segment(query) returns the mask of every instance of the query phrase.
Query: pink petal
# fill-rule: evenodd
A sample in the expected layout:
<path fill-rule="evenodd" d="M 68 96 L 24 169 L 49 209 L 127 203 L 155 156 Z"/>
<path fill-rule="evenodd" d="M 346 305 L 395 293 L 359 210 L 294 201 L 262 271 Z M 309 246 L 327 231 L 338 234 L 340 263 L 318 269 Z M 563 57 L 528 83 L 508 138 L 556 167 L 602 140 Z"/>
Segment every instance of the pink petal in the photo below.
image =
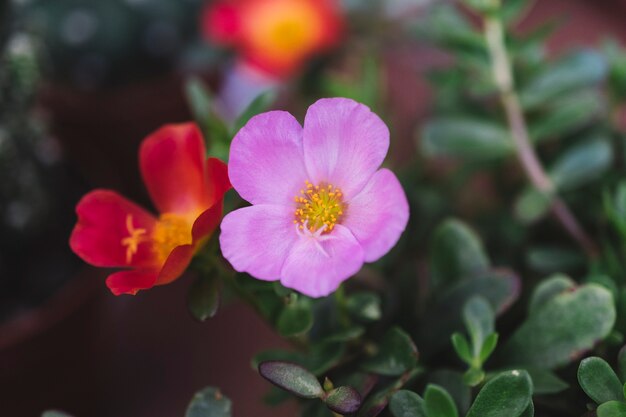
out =
<path fill-rule="evenodd" d="M 221 224 L 220 244 L 223 255 L 238 272 L 246 272 L 259 279 L 270 281 L 278 280 L 284 262 L 290 249 L 298 237 L 293 222 L 294 217 L 293 208 L 285 206 L 258 205 L 244 208 L 234 211 L 225 216 Z"/>
<path fill-rule="evenodd" d="M 320 297 L 328 295 L 337 289 L 341 283 L 359 271 L 363 264 L 364 256 L 363 250 L 349 230 L 341 225 L 337 225 L 331 234 L 322 235 L 322 239 L 328 239 L 320 241 L 313 237 L 303 236 L 299 237 L 296 243 L 291 249 L 282 269 L 281 282 L 286 287 L 291 288 L 311 297 Z"/>
<path fill-rule="evenodd" d="M 387 169 L 381 169 L 374 175 L 359 194 L 349 201 L 345 219 L 341 223 L 350 230 L 364 249 L 366 263 L 375 261 L 384 255 L 394 246 L 405 229 L 409 218 L 409 208 L 407 199 L 403 189 L 395 175 Z"/>
<path fill-rule="evenodd" d="M 389 145 L 389 130 L 382 120 L 366 106 L 349 99 L 334 98 L 319 100 L 308 109 L 304 125 L 304 156 L 311 181 L 315 184 L 326 182 L 339 186 L 348 200 L 360 191 L 385 159 Z"/>
<path fill-rule="evenodd" d="M 293 206 L 293 199 L 305 183 L 307 176 L 303 158 L 302 143 L 302 128 L 295 118 L 286 112 L 278 111 L 273 111 L 253 117 L 239 132 L 232 141 L 230 152 L 229 169 L 229 175 L 232 185 L 243 198 L 253 204 L 272 204 Z"/>
<path fill-rule="evenodd" d="M 159 271 L 147 270 L 125 270 L 110 275 L 106 280 L 106 284 L 114 295 L 128 294 L 135 295 L 140 290 L 148 289 L 154 286 Z"/>

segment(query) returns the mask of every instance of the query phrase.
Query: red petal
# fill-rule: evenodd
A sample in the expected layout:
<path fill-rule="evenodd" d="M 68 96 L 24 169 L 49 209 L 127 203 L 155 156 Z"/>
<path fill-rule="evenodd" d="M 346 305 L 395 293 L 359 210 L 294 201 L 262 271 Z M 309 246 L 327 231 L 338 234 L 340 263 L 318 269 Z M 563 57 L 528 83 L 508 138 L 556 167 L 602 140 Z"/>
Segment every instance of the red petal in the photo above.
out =
<path fill-rule="evenodd" d="M 140 154 L 140 166 L 143 178 L 151 197 L 160 213 L 197 214 L 212 204 L 206 182 L 205 147 L 200 131 L 194 123 L 181 124 L 165 126 L 148 136 L 141 145 Z"/>
<path fill-rule="evenodd" d="M 172 250 L 161 270 L 156 281 L 156 285 L 161 285 L 170 283 L 180 277 L 186 270 L 195 252 L 195 245 L 181 245 Z"/>
<path fill-rule="evenodd" d="M 209 196 L 208 199 L 211 205 L 214 205 L 222 200 L 224 195 L 232 186 L 229 180 L 228 173 L 228 168 L 226 164 L 217 158 L 209 158 L 206 163 L 207 167 L 207 186 Z M 204 208 L 210 207 L 208 206 Z"/>
<path fill-rule="evenodd" d="M 150 236 L 156 220 L 151 214 L 135 204 L 112 191 L 104 190 L 96 190 L 87 194 L 81 199 L 76 208 L 78 220 L 70 238 L 70 245 L 73 251 L 86 262 L 99 267 L 144 267 L 153 266 L 156 261 L 149 242 L 139 243 L 137 247 L 137 252 L 132 255 L 131 261 L 127 263 L 127 251 L 128 247 L 122 244 L 122 240 L 130 236 L 127 223 L 130 215 L 132 220 L 132 226 L 135 230 L 140 229 L 146 230 L 142 236 Z"/>
<path fill-rule="evenodd" d="M 106 279 L 106 284 L 114 295 L 128 294 L 135 295 L 140 290 L 149 289 L 155 285 L 158 274 L 158 272 L 151 270 L 127 270 L 112 274 Z"/>
<path fill-rule="evenodd" d="M 231 44 L 237 41 L 240 34 L 240 18 L 238 9 L 234 5 L 222 2 L 212 2 L 204 9 L 202 19 L 202 30 L 205 36 L 210 40 L 219 44 Z"/>
<path fill-rule="evenodd" d="M 202 213 L 195 221 L 192 228 L 192 234 L 194 245 L 201 241 L 209 235 L 216 229 L 220 222 L 222 217 L 223 204 L 221 200 L 210 208 Z"/>

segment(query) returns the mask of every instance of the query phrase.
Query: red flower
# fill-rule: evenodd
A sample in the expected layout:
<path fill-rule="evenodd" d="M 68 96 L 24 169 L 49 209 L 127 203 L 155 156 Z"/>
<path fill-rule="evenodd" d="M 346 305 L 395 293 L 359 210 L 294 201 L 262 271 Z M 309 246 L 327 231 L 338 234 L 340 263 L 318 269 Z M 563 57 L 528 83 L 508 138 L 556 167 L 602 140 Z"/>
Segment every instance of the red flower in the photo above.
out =
<path fill-rule="evenodd" d="M 140 290 L 172 282 L 184 272 L 196 252 L 208 239 L 221 220 L 223 195 L 231 186 L 228 180 L 227 165 L 215 158 L 205 159 L 205 146 L 200 132 L 194 123 L 163 126 L 146 138 L 141 145 L 139 158 L 141 173 L 152 200 L 161 215 L 157 217 L 113 191 L 105 190 L 94 190 L 83 197 L 76 207 L 78 220 L 70 239 L 70 245 L 73 251 L 85 261 L 95 266 L 121 268 L 125 269 L 111 274 L 105 282 L 114 295 L 135 294 Z"/>
<path fill-rule="evenodd" d="M 244 62 L 276 76 L 286 76 L 298 69 L 306 59 L 316 53 L 334 46 L 339 40 L 343 23 L 338 0 L 217 0 L 209 4 L 204 13 L 203 20 L 203 29 L 207 37 L 216 43 L 233 46 L 239 50 Z"/>

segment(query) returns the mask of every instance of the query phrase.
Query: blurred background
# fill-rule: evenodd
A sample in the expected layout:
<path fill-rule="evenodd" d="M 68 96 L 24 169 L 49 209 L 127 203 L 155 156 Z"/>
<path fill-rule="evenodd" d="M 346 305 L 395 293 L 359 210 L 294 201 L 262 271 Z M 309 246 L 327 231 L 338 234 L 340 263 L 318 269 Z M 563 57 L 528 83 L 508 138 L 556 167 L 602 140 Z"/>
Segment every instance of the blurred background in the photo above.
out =
<path fill-rule="evenodd" d="M 88 267 L 70 252 L 67 241 L 75 220 L 74 207 L 81 195 L 93 188 L 111 188 L 149 207 L 149 201 L 137 170 L 137 147 L 145 135 L 162 125 L 194 118 L 194 85 L 200 85 L 221 107 L 220 117 L 226 120 L 239 115 L 258 93 L 271 90 L 276 94 L 272 107 L 290 110 L 301 119 L 309 103 L 320 97 L 342 95 L 360 99 L 382 115 L 392 128 L 392 163 L 402 167 L 415 152 L 415 131 L 432 110 L 432 93 L 425 75 L 447 64 L 448 58 L 419 35 L 431 19 L 433 7 L 447 2 L 440 0 L 341 1 L 339 13 L 341 27 L 333 42 L 303 57 L 288 71 L 275 71 L 246 55 L 246 47 L 218 39 L 206 14 L 215 2 L 195 0 L 0 0 L 0 415 L 14 417 L 35 417 L 48 408 L 61 409 L 77 417 L 132 417 L 181 415 L 194 392 L 207 385 L 218 385 L 235 402 L 235 416 L 291 416 L 295 411 L 288 405 L 279 411 L 259 408 L 268 386 L 249 365 L 257 350 L 285 345 L 248 307 L 235 303 L 227 304 L 214 320 L 197 324 L 187 311 L 186 296 L 191 280 L 185 276 L 173 284 L 131 296 L 114 297 L 103 284 L 106 273 Z M 521 33 L 551 19 L 560 23 L 547 45 L 547 54 L 556 56 L 576 46 L 595 45 L 609 36 L 622 44 L 626 38 L 626 0 L 538 0 L 516 26 Z"/>

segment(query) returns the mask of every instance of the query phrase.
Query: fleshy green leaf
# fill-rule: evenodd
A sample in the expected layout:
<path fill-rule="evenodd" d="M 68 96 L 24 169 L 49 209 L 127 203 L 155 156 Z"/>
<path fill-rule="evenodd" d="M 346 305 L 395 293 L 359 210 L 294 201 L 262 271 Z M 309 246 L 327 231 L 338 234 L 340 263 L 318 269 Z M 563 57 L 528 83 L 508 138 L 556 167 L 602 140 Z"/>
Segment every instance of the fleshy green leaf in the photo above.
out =
<path fill-rule="evenodd" d="M 232 406 L 231 401 L 220 392 L 219 389 L 212 387 L 207 387 L 194 395 L 186 411 L 185 417 L 230 417 L 232 414 Z"/>
<path fill-rule="evenodd" d="M 527 408 L 531 400 L 533 390 L 531 378 L 526 371 L 521 371 L 516 370 L 502 373 L 485 384 L 478 394 L 466 417 L 519 417 Z"/>
<path fill-rule="evenodd" d="M 540 395 L 545 394 L 552 394 L 560 392 L 568 388 L 568 384 L 558 377 L 552 372 L 544 369 L 536 368 L 526 368 L 527 371 L 531 377 L 533 384 L 534 394 Z"/>
<path fill-rule="evenodd" d="M 529 133 L 533 141 L 540 142 L 553 138 L 559 138 L 574 133 L 590 124 L 602 115 L 606 106 L 602 98 L 596 89 L 582 92 L 577 91 L 573 94 L 567 96 L 560 100 L 554 102 L 551 107 L 541 114 L 539 118 L 530 124 Z"/>
<path fill-rule="evenodd" d="M 359 410 L 361 403 L 361 396 L 354 388 L 347 386 L 343 386 L 334 389 L 328 393 L 324 401 L 328 407 L 328 408 L 337 413 L 344 414 L 353 414 Z"/>
<path fill-rule="evenodd" d="M 346 306 L 351 315 L 357 319 L 368 322 L 379 320 L 382 315 L 380 304 L 380 298 L 377 294 L 369 292 L 363 292 L 359 293 L 356 293 L 350 296 L 346 302 Z"/>
<path fill-rule="evenodd" d="M 473 357 L 470 348 L 469 344 L 466 339 L 464 335 L 458 332 L 456 332 L 452 335 L 451 340 L 454 348 L 459 358 L 469 365 L 472 365 Z"/>
<path fill-rule="evenodd" d="M 498 339 L 499 337 L 497 333 L 492 333 L 486 338 L 484 342 L 481 350 L 479 356 L 480 361 L 483 363 L 488 359 L 495 349 L 497 345 Z"/>
<path fill-rule="evenodd" d="M 597 409 L 597 417 L 626 417 L 626 403 L 615 401 L 610 401 L 601 405 Z"/>
<path fill-rule="evenodd" d="M 389 405 L 389 409 L 394 417 L 427 417 L 425 408 L 424 401 L 419 395 L 411 391 L 405 390 L 401 390 L 392 395 Z"/>
<path fill-rule="evenodd" d="M 42 413 L 41 417 L 71 417 L 69 414 L 59 411 L 54 410 L 50 410 Z"/>
<path fill-rule="evenodd" d="M 542 246 L 530 248 L 527 253 L 527 261 L 530 267 L 537 272 L 546 273 L 553 273 L 571 270 L 580 267 L 585 264 L 585 258 L 579 251 L 567 248 L 555 246 Z"/>
<path fill-rule="evenodd" d="M 557 274 L 543 280 L 535 289 L 532 295 L 529 305 L 529 314 L 532 314 L 537 311 L 552 299 L 562 293 L 573 290 L 576 286 L 575 282 L 567 276 L 562 274 Z"/>
<path fill-rule="evenodd" d="M 464 414 L 470 406 L 471 396 L 471 390 L 464 381 L 464 375 L 459 372 L 445 369 L 441 369 L 430 373 L 428 383 L 434 384 L 441 387 L 447 391 L 453 399 L 460 414 Z"/>
<path fill-rule="evenodd" d="M 290 337 L 299 335 L 307 332 L 313 326 L 313 315 L 310 307 L 298 302 L 286 306 L 280 314 L 277 321 L 276 328 L 281 335 L 285 337 Z"/>
<path fill-rule="evenodd" d="M 590 357 L 581 361 L 578 370 L 578 380 L 581 387 L 590 398 L 599 404 L 613 400 L 619 401 L 623 400 L 623 386 L 618 377 L 608 363 L 599 357 Z"/>
<path fill-rule="evenodd" d="M 521 89 L 520 98 L 523 106 L 527 109 L 534 108 L 543 104 L 549 100 L 554 99 L 565 93 L 582 89 L 599 83 L 605 76 L 607 72 L 607 66 L 605 60 L 599 53 L 587 50 L 571 54 L 555 64 L 548 67 Z"/>
<path fill-rule="evenodd" d="M 473 352 L 473 357 L 479 357 L 482 346 L 484 341 L 489 335 L 493 333 L 495 319 L 493 310 L 487 300 L 480 296 L 474 296 L 467 301 L 463 309 L 463 318 L 467 329 L 471 337 Z"/>
<path fill-rule="evenodd" d="M 594 284 L 589 284 L 567 293 L 559 294 L 550 300 L 527 319 L 507 342 L 501 352 L 502 358 L 511 364 L 550 369 L 566 364 L 609 334 L 615 321 L 616 314 L 613 300 L 610 292 L 603 288 Z"/>
<path fill-rule="evenodd" d="M 463 380 L 466 385 L 470 387 L 475 387 L 483 381 L 485 377 L 485 372 L 481 369 L 473 368 L 469 368 L 463 376 Z"/>
<path fill-rule="evenodd" d="M 269 381 L 277 386 L 286 390 L 302 398 L 317 398 L 325 394 L 322 387 L 316 377 L 311 373 L 302 367 L 293 363 L 274 361 L 267 361 L 259 364 L 258 369 L 260 374 Z"/>
<path fill-rule="evenodd" d="M 490 121 L 467 119 L 456 119 L 451 118 L 431 121 L 422 130 L 420 145 L 423 153 L 431 157 L 453 157 L 472 160 L 484 160 L 495 159 L 511 155 L 514 151 L 514 145 L 507 129 Z"/>
<path fill-rule="evenodd" d="M 514 213 L 517 219 L 526 224 L 534 223 L 548 214 L 553 200 L 552 196 L 545 194 L 530 186 L 523 190 L 521 194 L 516 199 L 514 205 Z"/>
<path fill-rule="evenodd" d="M 401 374 L 415 367 L 417 363 L 418 352 L 416 347 L 411 338 L 408 334 L 398 327 L 393 327 L 387 333 L 382 340 L 377 353 L 371 358 L 361 364 L 361 368 L 366 371 L 382 375 L 392 376 Z"/>
<path fill-rule="evenodd" d="M 449 393 L 443 388 L 433 384 L 429 384 L 426 388 L 424 396 L 424 403 L 427 414 L 428 417 L 458 417 L 458 412 L 455 404 Z"/>
<path fill-rule="evenodd" d="M 480 239 L 476 233 L 464 223 L 456 219 L 448 219 L 436 228 L 431 248 L 431 265 L 433 277 L 436 283 L 443 283 L 452 282 L 462 278 L 484 272 L 489 269 L 490 263 Z"/>
<path fill-rule="evenodd" d="M 505 270 L 497 270 L 473 278 L 460 281 L 442 294 L 429 307 L 424 314 L 425 320 L 420 324 L 419 335 L 419 345 L 421 351 L 432 352 L 449 345 L 450 335 L 457 331 L 463 331 L 462 309 L 468 299 L 476 295 L 484 297 L 490 304 L 495 312 L 500 313 L 508 308 L 519 295 L 519 279 L 512 273 Z"/>
<path fill-rule="evenodd" d="M 210 275 L 202 274 L 196 278 L 190 289 L 188 297 L 188 307 L 194 318 L 200 321 L 204 321 L 215 316 L 219 308 L 220 300 L 221 281 L 217 274 Z"/>
<path fill-rule="evenodd" d="M 243 112 L 239 116 L 235 122 L 233 131 L 236 132 L 240 130 L 252 117 L 266 111 L 275 100 L 276 98 L 276 93 L 273 91 L 265 91 L 255 98 Z"/>
<path fill-rule="evenodd" d="M 607 140 L 598 139 L 594 139 L 576 145 L 563 153 L 549 171 L 549 175 L 557 189 L 564 191 L 573 189 L 593 181 L 609 169 L 613 159 L 612 148 Z"/>
<path fill-rule="evenodd" d="M 619 373 L 622 381 L 626 381 L 626 346 L 623 346 L 620 350 L 618 354 L 618 361 Z"/>

